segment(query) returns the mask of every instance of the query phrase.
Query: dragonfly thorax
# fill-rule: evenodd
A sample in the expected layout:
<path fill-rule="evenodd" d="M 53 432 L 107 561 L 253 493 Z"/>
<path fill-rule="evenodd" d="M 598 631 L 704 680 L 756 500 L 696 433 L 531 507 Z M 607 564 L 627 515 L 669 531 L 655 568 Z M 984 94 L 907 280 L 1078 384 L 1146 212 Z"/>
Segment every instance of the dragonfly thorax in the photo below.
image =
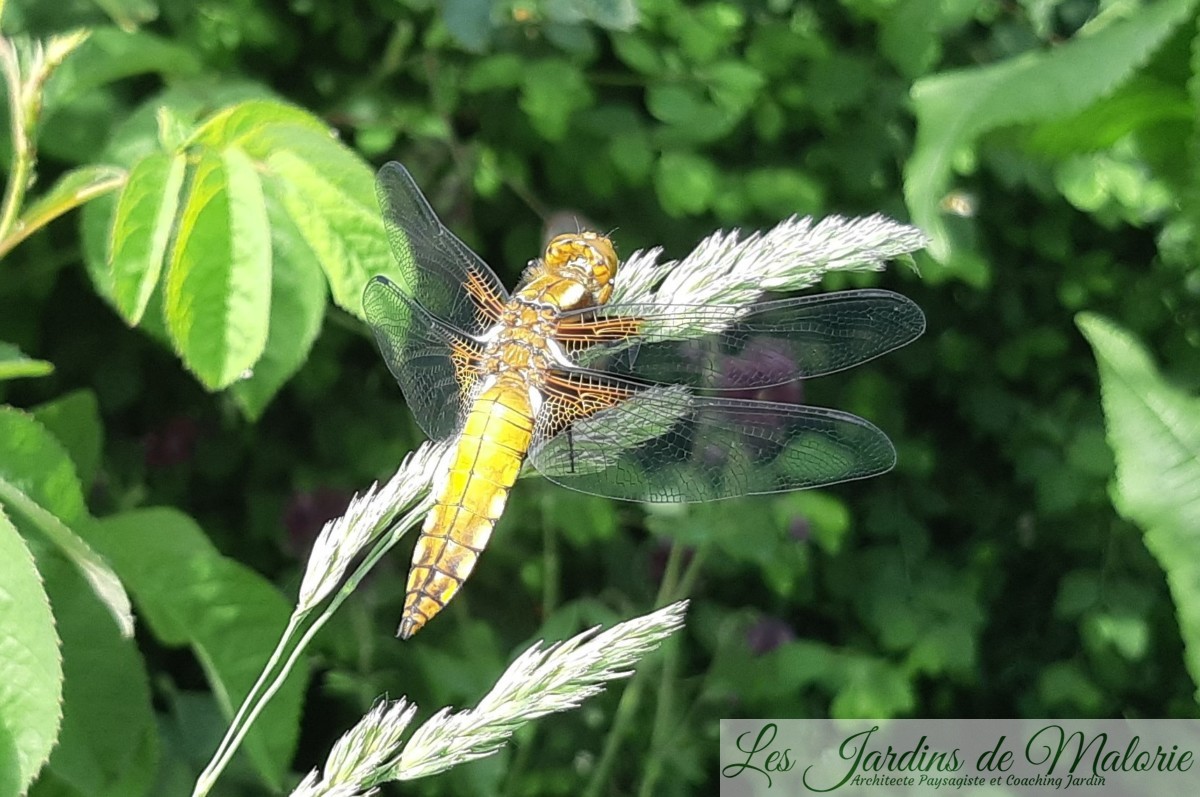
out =
<path fill-rule="evenodd" d="M 526 384 L 536 386 L 540 384 L 542 374 L 549 368 L 554 357 L 550 347 L 555 328 L 557 312 L 546 304 L 513 298 L 505 307 L 496 326 L 487 335 L 488 340 L 480 359 L 480 374 L 484 377 L 514 378 Z"/>

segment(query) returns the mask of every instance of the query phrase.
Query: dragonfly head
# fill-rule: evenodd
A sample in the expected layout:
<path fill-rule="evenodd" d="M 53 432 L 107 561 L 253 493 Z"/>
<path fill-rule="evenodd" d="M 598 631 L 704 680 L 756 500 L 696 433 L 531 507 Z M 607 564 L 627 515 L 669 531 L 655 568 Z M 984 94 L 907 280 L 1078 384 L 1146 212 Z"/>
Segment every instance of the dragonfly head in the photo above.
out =
<path fill-rule="evenodd" d="M 612 243 L 606 236 L 589 231 L 559 235 L 549 241 L 543 256 L 543 263 L 546 269 L 557 276 L 572 279 L 582 284 L 597 303 L 605 303 L 613 291 L 612 281 L 618 268 L 618 259 Z"/>

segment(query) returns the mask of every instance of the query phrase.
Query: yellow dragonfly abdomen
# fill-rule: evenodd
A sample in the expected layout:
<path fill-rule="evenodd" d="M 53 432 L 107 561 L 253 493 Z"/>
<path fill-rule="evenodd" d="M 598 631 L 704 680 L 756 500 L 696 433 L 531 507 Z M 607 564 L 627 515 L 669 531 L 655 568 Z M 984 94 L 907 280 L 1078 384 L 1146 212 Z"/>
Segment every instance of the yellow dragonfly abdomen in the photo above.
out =
<path fill-rule="evenodd" d="M 513 378 L 501 378 L 483 390 L 473 404 L 456 443 L 450 470 L 434 485 L 435 505 L 427 517 L 414 551 L 399 636 L 408 639 L 449 602 L 473 569 L 503 511 L 510 490 L 518 476 L 532 439 L 534 422 L 528 386 Z"/>

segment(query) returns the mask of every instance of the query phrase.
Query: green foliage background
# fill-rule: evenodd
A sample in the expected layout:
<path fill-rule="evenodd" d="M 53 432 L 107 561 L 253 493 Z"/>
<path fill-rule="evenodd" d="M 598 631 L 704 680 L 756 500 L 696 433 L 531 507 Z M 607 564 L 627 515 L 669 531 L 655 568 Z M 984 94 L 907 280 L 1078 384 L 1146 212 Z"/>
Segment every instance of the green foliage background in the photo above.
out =
<path fill-rule="evenodd" d="M 0 794 L 14 794 L 41 770 L 32 795 L 185 794 L 283 626 L 313 534 L 354 492 L 389 474 L 421 437 L 359 319 L 366 277 L 391 269 L 371 186 L 373 169 L 387 159 L 406 163 L 444 219 L 511 284 L 540 246 L 543 221 L 564 210 L 611 229 L 622 253 L 658 244 L 676 258 L 717 227 L 764 228 L 791 214 L 884 214 L 918 223 L 933 239 L 918 271 L 826 280 L 828 289 L 874 283 L 905 292 L 926 310 L 930 331 L 909 349 L 806 388 L 812 401 L 863 414 L 887 431 L 900 451 L 897 470 L 874 481 L 773 498 L 652 511 L 570 493 L 534 479 L 519 485 L 482 565 L 448 611 L 408 644 L 391 639 L 402 598 L 407 555 L 391 557 L 319 639 L 313 657 L 262 719 L 219 793 L 251 793 L 292 785 L 381 694 L 408 695 L 426 710 L 475 702 L 524 643 L 643 613 L 658 597 L 692 596 L 687 632 L 615 724 L 620 688 L 523 733 L 503 754 L 406 788 L 421 794 L 708 793 L 716 788 L 716 719 L 725 716 L 1196 716 L 1200 655 L 1200 304 L 1195 2 L 860 0 L 826 3 L 642 0 L 257 2 L 157 0 L 8 1 L 0 26 L 12 39 L 42 39 L 83 26 L 94 30 L 46 84 L 28 222 L 58 217 L 86 185 L 97 194 L 76 214 L 0 246 L 0 535 L 0 637 L 29 656 L 0 655 Z M 127 591 L 140 621 L 133 641 L 114 622 Z"/>

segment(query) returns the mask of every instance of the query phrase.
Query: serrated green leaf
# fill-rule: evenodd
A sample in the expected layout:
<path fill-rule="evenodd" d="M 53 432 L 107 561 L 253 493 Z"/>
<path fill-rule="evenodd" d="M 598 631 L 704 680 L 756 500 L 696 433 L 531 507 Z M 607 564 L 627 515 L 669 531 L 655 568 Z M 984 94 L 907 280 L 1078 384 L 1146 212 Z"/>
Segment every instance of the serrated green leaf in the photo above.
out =
<path fill-rule="evenodd" d="M 0 341 L 0 381 L 19 378 L 25 378 L 45 376 L 54 372 L 54 367 L 52 363 L 46 361 L 30 358 L 24 354 L 14 345 Z"/>
<path fill-rule="evenodd" d="M 56 741 L 62 717 L 62 663 L 57 635 L 47 596 L 29 550 L 4 511 L 0 508 L 0 795 L 7 797 L 23 794 L 47 760 Z"/>
<path fill-rule="evenodd" d="M 160 276 L 179 205 L 180 194 L 186 169 L 186 160 L 183 155 L 160 152 L 145 156 L 134 165 L 117 201 L 110 238 L 109 260 L 111 296 L 116 307 L 128 324 L 135 326 L 140 322 Z"/>
<path fill-rule="evenodd" d="M 66 524 L 73 523 L 86 515 L 85 503 L 75 467 L 61 444 L 32 416 L 15 408 L 0 406 L 0 479 Z"/>
<path fill-rule="evenodd" d="M 40 423 L 63 445 L 75 467 L 81 484 L 90 485 L 94 481 L 103 446 L 103 426 L 95 394 L 88 390 L 78 390 L 41 405 L 32 410 L 33 417 Z"/>
<path fill-rule="evenodd" d="M 1097 360 L 1108 439 L 1116 460 L 1116 476 L 1112 489 L 1114 503 L 1121 514 L 1142 528 L 1146 545 L 1164 570 L 1176 606 L 1187 665 L 1194 682 L 1200 686 L 1200 398 L 1188 395 L 1167 383 L 1158 372 L 1142 344 L 1120 327 L 1097 315 L 1081 313 L 1076 322 L 1092 347 Z"/>
<path fill-rule="evenodd" d="M 253 99 L 231 105 L 211 115 L 197 129 L 189 142 L 194 145 L 204 145 L 217 150 L 235 146 L 255 160 L 265 160 L 279 143 L 286 140 L 270 134 L 284 127 L 285 136 L 290 128 L 319 134 L 332 139 L 330 127 L 318 117 L 297 106 L 271 99 Z"/>
<path fill-rule="evenodd" d="M 60 737 L 47 765 L 47 771 L 82 794 L 97 797 L 132 797 L 146 792 L 148 778 L 152 777 L 156 746 L 156 727 L 145 666 L 135 641 L 121 636 L 119 630 L 74 570 L 59 556 L 39 556 L 39 563 L 54 610 L 57 627 L 62 640 L 63 694 L 63 717 Z M 141 789 L 132 788 L 140 770 Z"/>
<path fill-rule="evenodd" d="M 361 292 L 368 279 L 377 274 L 395 274 L 397 269 L 392 260 L 374 192 L 374 177 L 367 165 L 332 139 L 308 135 L 289 135 L 267 159 L 267 168 L 276 178 L 268 186 L 279 198 L 322 267 L 336 304 L 358 317 L 362 317 Z"/>
<path fill-rule="evenodd" d="M 165 284 L 164 312 L 171 339 L 184 362 L 210 391 L 226 387 L 239 378 L 259 359 L 265 347 L 269 327 L 271 257 L 269 223 L 260 178 L 250 158 L 238 149 L 228 149 L 218 154 L 210 150 L 202 151 L 191 177 L 191 184 L 179 216 L 176 236 Z"/>
<path fill-rule="evenodd" d="M 221 555 L 191 519 L 173 509 L 138 510 L 94 521 L 83 531 L 89 541 L 108 556 L 129 587 L 148 626 L 163 643 L 174 646 L 187 645 L 194 651 L 226 716 L 231 717 L 266 662 L 290 615 L 289 606 L 277 589 L 247 567 Z M 276 788 L 282 782 L 295 748 L 307 671 L 302 660 L 251 728 L 244 745 L 257 770 Z"/>
<path fill-rule="evenodd" d="M 0 504 L 21 515 L 65 555 L 87 580 L 92 589 L 105 604 L 126 636 L 133 635 L 133 621 L 129 601 L 118 578 L 108 565 L 72 528 L 87 517 L 80 485 L 74 466 L 59 442 L 33 417 L 13 408 L 0 406 Z"/>
<path fill-rule="evenodd" d="M 707 209 L 717 187 L 718 174 L 716 168 L 709 160 L 690 152 L 674 151 L 664 153 L 657 164 L 654 180 L 657 195 L 664 211 L 673 216 L 695 215 Z"/>
<path fill-rule="evenodd" d="M 327 300 L 326 284 L 319 262 L 274 193 L 269 191 L 266 196 L 271 229 L 273 259 L 270 327 L 266 347 L 249 378 L 237 382 L 231 388 L 232 396 L 250 419 L 257 419 L 282 385 L 293 375 L 304 362 L 321 327 Z"/>
<path fill-rule="evenodd" d="M 905 168 L 905 196 L 915 224 L 931 235 L 930 253 L 944 263 L 952 252 L 949 231 L 938 207 L 949 181 L 954 158 L 962 150 L 971 146 L 979 135 L 999 127 L 1053 119 L 1077 111 L 1109 93 L 1127 79 L 1190 14 L 1197 0 L 1163 0 L 1108 26 L 1091 36 L 1081 36 L 1047 53 L 1034 53 L 985 67 L 935 75 L 918 81 L 911 90 L 919 126 L 914 151 Z"/>

